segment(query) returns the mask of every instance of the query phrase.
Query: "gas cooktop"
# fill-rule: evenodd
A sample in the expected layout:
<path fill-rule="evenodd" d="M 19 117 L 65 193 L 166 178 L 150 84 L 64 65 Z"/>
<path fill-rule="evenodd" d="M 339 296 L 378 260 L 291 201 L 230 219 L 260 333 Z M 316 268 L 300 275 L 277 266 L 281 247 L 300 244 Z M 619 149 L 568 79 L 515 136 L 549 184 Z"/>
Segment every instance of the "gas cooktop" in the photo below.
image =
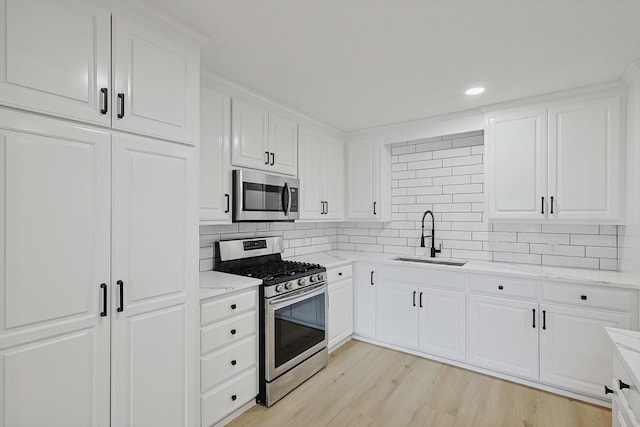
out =
<path fill-rule="evenodd" d="M 325 268 L 317 264 L 281 260 L 262 264 L 258 264 L 238 266 L 227 271 L 228 273 L 246 276 L 261 279 L 266 282 L 279 281 L 286 281 L 301 275 L 307 275 L 325 271 Z"/>

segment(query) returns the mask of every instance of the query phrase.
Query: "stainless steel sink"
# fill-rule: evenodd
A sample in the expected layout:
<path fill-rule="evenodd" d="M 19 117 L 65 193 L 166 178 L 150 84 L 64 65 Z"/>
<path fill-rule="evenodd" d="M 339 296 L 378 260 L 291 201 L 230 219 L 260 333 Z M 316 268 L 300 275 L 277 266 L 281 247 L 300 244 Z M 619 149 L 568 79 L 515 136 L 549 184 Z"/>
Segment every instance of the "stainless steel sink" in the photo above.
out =
<path fill-rule="evenodd" d="M 412 262 L 430 264 L 444 265 L 455 266 L 463 266 L 467 263 L 465 262 L 450 261 L 433 259 L 419 258 L 398 257 L 393 259 L 399 261 Z"/>

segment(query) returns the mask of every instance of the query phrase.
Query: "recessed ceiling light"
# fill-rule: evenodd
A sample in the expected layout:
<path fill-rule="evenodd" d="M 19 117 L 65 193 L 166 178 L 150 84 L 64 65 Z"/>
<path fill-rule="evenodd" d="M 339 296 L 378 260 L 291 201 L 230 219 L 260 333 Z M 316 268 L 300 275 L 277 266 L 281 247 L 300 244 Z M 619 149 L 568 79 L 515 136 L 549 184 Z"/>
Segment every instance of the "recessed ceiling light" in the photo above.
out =
<path fill-rule="evenodd" d="M 466 95 L 477 95 L 483 93 L 485 90 L 485 88 L 481 87 L 472 87 L 474 88 L 467 89 L 465 92 Z"/>

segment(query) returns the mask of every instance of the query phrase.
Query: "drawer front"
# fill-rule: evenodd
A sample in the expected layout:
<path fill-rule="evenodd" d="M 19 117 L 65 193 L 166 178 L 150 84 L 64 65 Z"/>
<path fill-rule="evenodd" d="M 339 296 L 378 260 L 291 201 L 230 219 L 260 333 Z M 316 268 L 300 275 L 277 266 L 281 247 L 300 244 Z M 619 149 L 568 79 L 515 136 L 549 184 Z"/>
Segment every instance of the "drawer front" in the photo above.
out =
<path fill-rule="evenodd" d="M 206 325 L 242 312 L 256 308 L 256 303 L 257 289 L 250 290 L 210 300 L 201 304 L 201 325 Z"/>
<path fill-rule="evenodd" d="M 542 301 L 556 302 L 580 306 L 625 311 L 631 311 L 631 304 L 632 292 L 618 289 L 604 289 L 590 286 L 547 283 L 542 284 Z"/>
<path fill-rule="evenodd" d="M 202 420 L 202 426 L 207 427 L 218 421 L 231 413 L 240 407 L 254 399 L 257 394 L 257 381 L 256 370 L 252 369 L 246 373 L 241 375 L 232 382 L 209 394 L 203 395 L 201 400 Z"/>
<path fill-rule="evenodd" d="M 201 358 L 201 385 L 203 393 L 218 385 L 250 367 L 255 366 L 257 362 L 257 355 L 256 351 L 257 345 L 257 337 L 252 334 L 249 338 L 232 346 L 226 347 L 215 353 Z"/>
<path fill-rule="evenodd" d="M 201 347 L 202 355 L 206 354 L 214 350 L 239 341 L 248 336 L 256 333 L 256 312 L 252 311 L 220 322 L 213 325 L 202 328 L 201 333 Z"/>
<path fill-rule="evenodd" d="M 402 283 L 420 286 L 427 285 L 450 289 L 464 289 L 466 284 L 466 274 L 462 272 L 451 272 L 433 268 L 425 267 L 419 267 L 387 265 L 383 265 L 378 268 L 377 280 L 393 283 Z"/>
<path fill-rule="evenodd" d="M 496 277 L 482 276 L 470 276 L 469 281 L 469 289 L 473 292 L 478 292 L 496 295 L 532 299 L 537 299 L 538 295 L 538 287 L 536 283 L 511 280 Z"/>
<path fill-rule="evenodd" d="M 327 275 L 328 284 L 331 285 L 331 283 L 352 277 L 353 273 L 353 269 L 351 264 L 344 266 L 328 270 Z"/>

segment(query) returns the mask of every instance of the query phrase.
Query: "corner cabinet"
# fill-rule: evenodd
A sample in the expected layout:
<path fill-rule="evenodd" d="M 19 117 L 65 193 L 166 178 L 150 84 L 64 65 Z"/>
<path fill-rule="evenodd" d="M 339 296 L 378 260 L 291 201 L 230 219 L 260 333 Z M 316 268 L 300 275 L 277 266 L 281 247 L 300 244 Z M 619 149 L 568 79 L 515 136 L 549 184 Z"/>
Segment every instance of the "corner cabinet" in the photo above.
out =
<path fill-rule="evenodd" d="M 235 96 L 232 101 L 232 164 L 236 166 L 262 170 L 274 173 L 296 176 L 297 172 L 298 150 L 298 127 L 296 122 L 278 114 L 270 111 L 257 104 Z"/>
<path fill-rule="evenodd" d="M 381 137 L 373 137 L 349 141 L 346 145 L 347 192 L 346 199 L 346 220 L 354 219 L 376 221 L 391 221 L 391 189 L 390 174 L 391 162 L 389 150 L 382 143 Z"/>
<path fill-rule="evenodd" d="M 300 210 L 300 219 L 313 220 L 341 220 L 344 215 L 344 145 L 342 141 L 329 135 L 301 126 L 299 128 L 299 152 L 298 175 L 300 182 L 302 196 Z"/>
<path fill-rule="evenodd" d="M 97 3 L 68 1 L 40 2 L 13 0 L 0 0 L 0 21 L 5 29 L 0 35 L 0 103 L 9 106 L 189 144 L 196 144 L 199 76 L 199 46 L 171 31 L 166 25 L 162 27 L 128 6 L 115 2 L 113 11 Z M 137 16 L 133 20 L 122 16 Z"/>
<path fill-rule="evenodd" d="M 507 110 L 487 114 L 485 121 L 485 141 L 487 185 L 486 194 L 489 220 L 520 220 L 541 222 L 602 223 L 622 224 L 621 161 L 621 98 L 616 96 L 608 98 L 585 100 Z"/>
<path fill-rule="evenodd" d="M 202 86 L 200 97 L 200 213 L 200 224 L 212 223 L 216 224 L 232 222 L 231 211 L 232 202 L 230 156 L 231 97 L 227 95 Z"/>

